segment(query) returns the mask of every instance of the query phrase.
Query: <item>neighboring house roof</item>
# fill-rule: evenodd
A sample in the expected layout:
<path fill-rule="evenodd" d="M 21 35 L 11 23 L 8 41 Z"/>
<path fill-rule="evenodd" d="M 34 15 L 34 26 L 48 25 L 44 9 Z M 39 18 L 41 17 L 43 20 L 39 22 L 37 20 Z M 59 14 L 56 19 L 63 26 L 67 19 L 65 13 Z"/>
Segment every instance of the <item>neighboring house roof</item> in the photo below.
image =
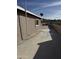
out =
<path fill-rule="evenodd" d="M 41 18 L 41 17 L 27 10 L 26 11 L 26 12 L 30 14 L 39 18 Z M 25 10 L 25 9 L 19 6 L 17 6 L 17 9 L 21 10 L 25 12 Z"/>

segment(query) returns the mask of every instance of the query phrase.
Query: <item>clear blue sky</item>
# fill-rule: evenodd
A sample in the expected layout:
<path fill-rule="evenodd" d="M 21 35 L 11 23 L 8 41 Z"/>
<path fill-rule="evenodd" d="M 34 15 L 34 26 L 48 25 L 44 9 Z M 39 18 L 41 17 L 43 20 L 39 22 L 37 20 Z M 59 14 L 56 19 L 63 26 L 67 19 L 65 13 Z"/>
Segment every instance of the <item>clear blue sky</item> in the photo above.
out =
<path fill-rule="evenodd" d="M 17 4 L 22 7 L 27 9 L 28 10 L 29 10 L 34 13 L 38 15 L 41 13 L 45 14 L 44 15 L 43 17 L 49 19 L 56 19 L 56 18 L 60 19 L 61 17 L 61 1 L 59 0 L 17 0 L 18 3 Z"/>

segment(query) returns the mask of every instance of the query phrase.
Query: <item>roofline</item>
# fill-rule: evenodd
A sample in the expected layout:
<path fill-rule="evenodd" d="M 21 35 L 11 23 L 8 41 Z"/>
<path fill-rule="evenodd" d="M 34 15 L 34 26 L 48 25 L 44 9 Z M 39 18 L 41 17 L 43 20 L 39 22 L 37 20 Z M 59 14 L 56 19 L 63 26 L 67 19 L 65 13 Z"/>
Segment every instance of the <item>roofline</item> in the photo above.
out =
<path fill-rule="evenodd" d="M 19 6 L 17 6 L 17 10 L 18 9 L 30 14 L 39 18 L 41 18 L 41 17 L 33 13 L 28 10 L 26 10 L 23 8 Z"/>

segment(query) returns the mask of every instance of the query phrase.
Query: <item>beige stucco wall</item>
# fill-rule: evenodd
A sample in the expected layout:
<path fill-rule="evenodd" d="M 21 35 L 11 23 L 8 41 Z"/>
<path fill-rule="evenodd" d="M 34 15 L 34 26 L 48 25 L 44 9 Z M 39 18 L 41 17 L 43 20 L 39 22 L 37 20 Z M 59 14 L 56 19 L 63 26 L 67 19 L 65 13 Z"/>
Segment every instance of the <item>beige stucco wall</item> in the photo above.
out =
<path fill-rule="evenodd" d="M 39 31 L 41 28 L 41 23 L 40 19 L 33 17 L 35 16 L 30 15 L 26 17 L 23 12 L 20 11 L 16 14 L 19 14 L 16 16 L 20 18 L 17 18 L 17 42 L 18 44 L 23 41 L 30 38 L 32 36 L 33 36 L 34 33 L 35 35 L 38 31 L 39 33 Z M 22 40 L 20 31 L 19 22 L 18 20 L 20 20 L 21 29 L 23 40 Z M 35 24 L 35 20 L 38 20 L 39 22 L 39 26 L 36 26 Z M 27 15 L 28 15 L 28 14 L 27 13 Z"/>
<path fill-rule="evenodd" d="M 25 16 L 20 15 L 20 21 L 22 33 L 23 39 L 26 39 L 27 37 L 27 28 L 26 24 L 27 26 Z"/>
<path fill-rule="evenodd" d="M 30 35 L 34 32 L 35 32 L 35 21 L 33 20 L 36 20 L 28 17 L 27 18 L 27 34 Z"/>

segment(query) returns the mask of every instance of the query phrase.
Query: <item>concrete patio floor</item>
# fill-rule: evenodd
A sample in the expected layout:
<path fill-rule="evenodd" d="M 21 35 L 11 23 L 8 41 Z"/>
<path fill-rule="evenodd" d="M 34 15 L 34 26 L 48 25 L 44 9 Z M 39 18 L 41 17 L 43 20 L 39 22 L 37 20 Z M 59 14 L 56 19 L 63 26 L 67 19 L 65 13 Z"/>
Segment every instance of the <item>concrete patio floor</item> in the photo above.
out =
<path fill-rule="evenodd" d="M 40 45 L 38 44 L 40 43 L 48 41 L 51 41 L 52 39 L 50 34 L 49 31 L 48 27 L 46 27 L 42 29 L 41 32 L 34 37 L 29 39 L 29 40 L 24 41 L 23 43 L 17 46 L 17 59 L 33 59 L 36 53 L 37 52 Z"/>

